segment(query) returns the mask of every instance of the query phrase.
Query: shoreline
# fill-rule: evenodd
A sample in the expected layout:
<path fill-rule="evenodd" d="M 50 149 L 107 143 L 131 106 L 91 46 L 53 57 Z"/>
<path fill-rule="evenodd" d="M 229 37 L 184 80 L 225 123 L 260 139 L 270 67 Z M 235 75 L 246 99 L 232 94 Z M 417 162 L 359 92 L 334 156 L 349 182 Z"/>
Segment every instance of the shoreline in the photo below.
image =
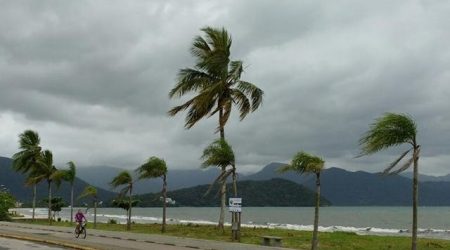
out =
<path fill-rule="evenodd" d="M 383 228 L 375 227 L 359 227 L 334 225 L 332 226 L 319 226 L 319 232 L 326 233 L 340 232 L 349 233 L 354 233 L 358 235 L 387 236 L 410 237 L 410 229 Z M 262 224 L 244 223 L 240 226 L 244 228 L 255 229 L 266 229 L 281 230 L 304 231 L 309 232 L 313 231 L 313 225 L 270 223 Z M 418 236 L 422 238 L 429 238 L 446 240 L 450 240 L 450 230 L 446 229 L 424 228 L 418 228 Z M 205 220 L 199 220 L 179 219 L 167 218 L 167 225 L 189 225 L 212 226 L 216 225 L 217 222 Z M 107 222 L 111 219 L 116 221 L 116 224 L 122 225 L 126 225 L 126 215 L 117 215 L 97 213 L 97 223 L 110 224 Z M 161 217 L 154 217 L 134 215 L 132 218 L 133 223 L 145 225 L 155 224 L 159 224 L 163 221 Z M 16 218 L 14 220 L 27 219 L 31 219 L 31 216 L 20 211 L 29 208 L 22 208 L 20 209 L 11 209 L 11 211 L 15 211 L 24 217 Z M 38 219 L 47 219 L 47 212 L 44 214 L 36 213 L 35 218 Z M 59 216 L 62 222 L 66 221 L 70 221 L 70 217 L 64 216 Z M 92 214 L 90 211 L 87 218 L 92 222 Z M 47 210 L 44 208 L 37 208 L 36 211 L 42 211 Z M 231 227 L 230 222 L 225 222 L 225 226 Z"/>

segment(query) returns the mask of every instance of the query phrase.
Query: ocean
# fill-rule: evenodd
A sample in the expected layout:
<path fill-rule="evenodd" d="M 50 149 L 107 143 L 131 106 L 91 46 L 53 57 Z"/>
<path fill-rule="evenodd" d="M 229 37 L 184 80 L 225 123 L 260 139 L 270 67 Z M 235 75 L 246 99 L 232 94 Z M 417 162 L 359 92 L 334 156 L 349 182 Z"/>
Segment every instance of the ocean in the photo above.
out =
<path fill-rule="evenodd" d="M 411 227 L 412 213 L 412 207 L 320 207 L 319 231 L 335 231 L 356 232 L 362 234 L 381 234 L 408 235 Z M 242 222 L 245 227 L 258 227 L 281 228 L 297 230 L 312 230 L 314 208 L 310 207 L 242 207 Z M 419 234 L 425 236 L 450 239 L 450 207 L 419 207 Z M 168 223 L 182 223 L 215 224 L 218 219 L 219 207 L 169 207 L 167 211 Z M 132 221 L 139 223 L 161 223 L 162 208 L 133 208 L 132 215 Z M 110 219 L 114 219 L 121 223 L 126 223 L 126 211 L 119 208 L 105 208 L 99 207 L 97 211 L 97 221 L 106 222 Z M 59 215 L 63 220 L 70 220 L 70 208 L 64 208 Z M 38 208 L 35 213 L 39 217 L 47 217 L 47 208 Z M 31 216 L 31 208 L 15 209 L 26 217 Z M 89 221 L 93 222 L 93 209 L 89 209 L 86 214 Z M 226 221 L 232 221 L 229 213 Z"/>

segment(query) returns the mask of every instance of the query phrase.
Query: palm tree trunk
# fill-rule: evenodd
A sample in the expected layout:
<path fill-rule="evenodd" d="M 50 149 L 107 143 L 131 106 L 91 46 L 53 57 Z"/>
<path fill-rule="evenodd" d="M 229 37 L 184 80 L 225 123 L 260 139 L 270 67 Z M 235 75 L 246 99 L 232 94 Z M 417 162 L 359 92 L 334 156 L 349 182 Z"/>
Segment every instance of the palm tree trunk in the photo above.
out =
<path fill-rule="evenodd" d="M 417 233 L 418 223 L 417 219 L 418 215 L 418 157 L 419 159 L 418 152 L 419 146 L 415 145 L 414 146 L 414 152 L 413 156 L 414 158 L 413 162 L 414 166 L 413 173 L 414 171 L 413 178 L 413 211 L 412 240 L 412 244 L 411 248 L 412 250 L 416 250 L 417 248 Z"/>
<path fill-rule="evenodd" d="M 95 197 L 94 204 L 94 229 L 96 229 L 96 222 L 97 208 L 97 200 Z"/>
<path fill-rule="evenodd" d="M 220 212 L 218 228 L 224 231 L 224 224 L 225 214 L 226 196 L 226 179 L 224 179 L 221 184 L 221 208 Z M 225 172 L 225 168 L 222 168 L 222 172 Z"/>
<path fill-rule="evenodd" d="M 51 210 L 51 201 L 52 197 L 51 188 L 51 181 L 48 181 L 48 216 L 49 224 L 52 225 Z"/>
<path fill-rule="evenodd" d="M 35 219 L 35 215 L 36 201 L 36 186 L 38 185 L 34 184 L 33 187 L 33 194 L 32 209 L 32 219 L 33 223 Z"/>
<path fill-rule="evenodd" d="M 236 169 L 235 165 L 231 166 L 233 167 L 233 189 L 234 197 L 237 198 L 237 182 Z"/>
<path fill-rule="evenodd" d="M 318 248 L 318 227 L 319 217 L 320 197 L 320 172 L 318 173 L 316 173 L 316 202 L 315 206 L 314 225 L 313 234 L 311 250 L 317 250 Z"/>
<path fill-rule="evenodd" d="M 130 230 L 131 228 L 131 221 L 132 205 L 132 186 L 130 187 L 129 196 L 129 202 L 128 217 L 127 230 Z"/>
<path fill-rule="evenodd" d="M 221 107 L 219 110 L 219 127 L 220 137 L 221 139 L 225 139 L 225 135 L 223 123 L 222 124 L 223 118 L 223 110 Z"/>
<path fill-rule="evenodd" d="M 166 176 L 164 173 L 163 178 L 163 187 L 162 191 L 163 195 L 163 214 L 162 225 L 161 232 L 164 233 L 165 233 L 166 229 L 166 208 L 167 188 Z"/>
<path fill-rule="evenodd" d="M 71 213 L 70 219 L 71 217 L 70 222 L 73 223 L 73 212 L 74 196 L 74 185 L 72 181 L 71 186 L 71 211 L 70 215 Z"/>

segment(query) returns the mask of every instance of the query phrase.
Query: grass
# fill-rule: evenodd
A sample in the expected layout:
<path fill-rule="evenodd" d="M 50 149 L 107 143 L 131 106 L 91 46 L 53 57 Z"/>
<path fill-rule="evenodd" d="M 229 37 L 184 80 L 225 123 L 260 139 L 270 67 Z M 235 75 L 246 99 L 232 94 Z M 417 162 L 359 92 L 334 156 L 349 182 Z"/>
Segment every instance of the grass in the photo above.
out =
<path fill-rule="evenodd" d="M 381 236 L 361 236 L 354 233 L 341 232 L 325 233 L 319 233 L 319 246 L 321 250 L 395 250 L 410 249 L 410 237 Z M 267 235 L 283 237 L 283 247 L 299 249 L 310 249 L 310 242 L 313 232 L 278 229 L 253 228 L 241 228 L 241 242 L 251 244 L 261 244 L 260 236 Z M 231 229 L 227 227 L 224 234 L 219 231 L 214 226 L 190 224 L 184 225 L 167 225 L 167 230 L 166 235 L 192 238 L 214 240 L 231 242 Z M 450 249 L 450 241 L 433 239 L 419 239 L 418 244 L 418 249 L 425 250 L 446 249 Z M 133 224 L 131 232 L 155 234 L 161 234 L 160 230 L 161 228 L 160 224 Z M 120 224 L 115 224 L 97 223 L 97 229 L 112 231 L 126 231 L 126 225 Z M 27 219 L 21 219 L 16 222 L 32 223 L 35 224 L 48 225 L 48 220 L 37 220 L 33 222 Z M 70 222 L 54 222 L 53 226 L 58 226 L 75 227 Z M 93 228 L 93 224 L 89 223 L 87 228 Z"/>

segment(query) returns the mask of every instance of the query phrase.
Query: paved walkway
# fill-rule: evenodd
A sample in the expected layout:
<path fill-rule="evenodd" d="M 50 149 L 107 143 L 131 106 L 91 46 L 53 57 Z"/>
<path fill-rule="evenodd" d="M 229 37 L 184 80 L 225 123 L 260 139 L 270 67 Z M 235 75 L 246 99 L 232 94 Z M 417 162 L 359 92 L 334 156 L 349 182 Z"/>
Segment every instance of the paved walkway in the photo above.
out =
<path fill-rule="evenodd" d="M 46 245 L 29 241 L 18 240 L 14 239 L 6 238 L 0 238 L 0 250 L 27 250 L 31 249 L 36 250 L 63 250 L 64 248 Z"/>
<path fill-rule="evenodd" d="M 33 225 L 24 223 L 0 222 L 0 237 L 10 237 L 29 240 L 36 240 L 53 244 L 58 244 L 77 249 L 91 250 L 96 249 L 103 250 L 134 249 L 139 250 L 143 249 L 166 250 L 184 250 L 188 249 L 217 250 L 285 250 L 288 248 L 268 247 L 246 244 L 195 239 L 161 235 L 108 231 L 89 229 L 87 239 L 75 239 L 73 232 L 74 228 L 65 227 Z"/>

